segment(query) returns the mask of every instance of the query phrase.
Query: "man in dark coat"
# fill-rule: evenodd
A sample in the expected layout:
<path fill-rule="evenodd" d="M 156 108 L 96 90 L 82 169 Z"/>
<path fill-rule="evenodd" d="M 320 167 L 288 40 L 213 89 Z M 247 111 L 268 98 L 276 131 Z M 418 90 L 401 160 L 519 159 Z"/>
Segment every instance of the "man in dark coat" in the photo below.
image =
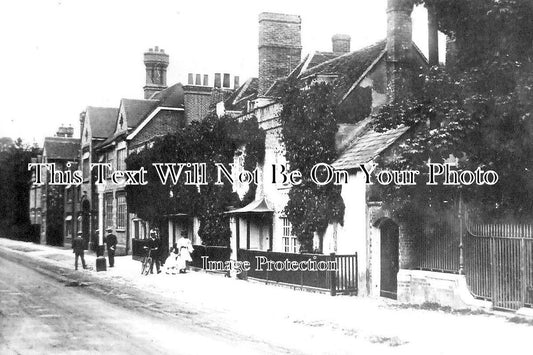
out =
<path fill-rule="evenodd" d="M 84 258 L 84 240 L 82 237 L 82 232 L 78 232 L 77 236 L 72 240 L 72 244 L 73 252 L 75 255 L 75 270 L 79 269 L 78 268 L 78 257 L 82 258 L 81 259 L 83 268 L 86 269 L 86 264 Z"/>
<path fill-rule="evenodd" d="M 155 262 L 157 272 L 158 274 L 162 271 L 160 270 L 161 264 L 161 260 L 160 262 L 161 256 L 161 241 L 156 230 L 152 229 L 150 232 L 150 237 L 149 246 L 151 249 L 151 257 L 152 259 L 150 267 L 150 273 L 153 273 L 153 268 Z"/>
<path fill-rule="evenodd" d="M 107 248 L 109 264 L 109 267 L 114 267 L 114 259 L 116 248 L 117 243 L 117 239 L 116 235 L 112 234 L 112 229 L 113 228 L 109 227 L 105 231 L 109 234 L 105 237 L 105 241 Z"/>

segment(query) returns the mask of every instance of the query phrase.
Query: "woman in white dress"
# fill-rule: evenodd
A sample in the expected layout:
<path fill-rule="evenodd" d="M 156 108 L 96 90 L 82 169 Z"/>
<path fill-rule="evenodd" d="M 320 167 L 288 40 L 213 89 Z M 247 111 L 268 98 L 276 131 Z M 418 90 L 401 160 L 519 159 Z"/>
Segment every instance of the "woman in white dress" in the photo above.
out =
<path fill-rule="evenodd" d="M 191 254 L 193 251 L 193 247 L 191 242 L 188 238 L 186 231 L 182 231 L 181 236 L 178 240 L 177 243 L 178 256 L 177 259 L 177 267 L 180 273 L 185 273 L 187 269 L 187 262 L 192 262 Z"/>

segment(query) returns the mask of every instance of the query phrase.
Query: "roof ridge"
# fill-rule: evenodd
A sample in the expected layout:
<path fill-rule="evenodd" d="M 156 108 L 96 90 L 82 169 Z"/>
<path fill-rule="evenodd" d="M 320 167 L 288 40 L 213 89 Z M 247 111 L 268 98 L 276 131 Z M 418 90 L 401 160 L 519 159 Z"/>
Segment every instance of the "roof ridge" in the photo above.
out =
<path fill-rule="evenodd" d="M 311 70 L 315 70 L 317 71 L 319 70 L 323 67 L 328 65 L 336 61 L 350 56 L 376 46 L 380 45 L 384 42 L 386 42 L 386 38 L 381 40 L 367 46 L 358 49 L 354 51 L 349 52 L 323 62 L 305 71 Z M 304 74 L 305 74 L 305 72 L 301 72 L 300 76 Z"/>

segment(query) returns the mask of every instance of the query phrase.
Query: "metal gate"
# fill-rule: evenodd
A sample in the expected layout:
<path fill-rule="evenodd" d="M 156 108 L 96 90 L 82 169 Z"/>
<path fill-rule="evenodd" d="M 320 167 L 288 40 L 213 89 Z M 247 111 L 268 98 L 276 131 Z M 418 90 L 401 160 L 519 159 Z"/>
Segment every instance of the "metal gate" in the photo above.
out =
<path fill-rule="evenodd" d="M 465 272 L 469 288 L 475 296 L 492 301 L 495 308 L 511 310 L 516 310 L 524 306 L 533 307 L 533 231 L 531 225 L 505 224 L 471 224 L 467 222 L 464 243 Z"/>

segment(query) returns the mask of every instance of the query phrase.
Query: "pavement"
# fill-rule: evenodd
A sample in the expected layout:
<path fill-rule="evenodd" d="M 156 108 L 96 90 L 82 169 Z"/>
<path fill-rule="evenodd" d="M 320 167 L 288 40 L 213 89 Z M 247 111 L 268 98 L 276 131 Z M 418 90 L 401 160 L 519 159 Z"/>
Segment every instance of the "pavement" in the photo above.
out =
<path fill-rule="evenodd" d="M 119 289 L 121 285 L 136 288 L 147 294 L 176 301 L 193 316 L 200 313 L 209 315 L 210 321 L 230 331 L 263 338 L 267 341 L 275 338 L 278 345 L 291 348 L 295 339 L 309 339 L 309 345 L 301 344 L 304 353 L 351 353 L 355 352 L 386 354 L 455 354 L 478 353 L 492 354 L 513 351 L 530 352 L 530 340 L 533 333 L 533 320 L 519 317 L 513 313 L 491 312 L 462 312 L 439 308 L 426 308 L 399 304 L 395 300 L 344 296 L 332 297 L 326 294 L 304 292 L 276 286 L 224 277 L 223 275 L 201 272 L 173 275 L 163 273 L 144 276 L 140 275 L 141 263 L 130 256 L 115 257 L 115 267 L 103 272 L 95 272 L 96 255 L 90 253 L 85 256 L 89 269 L 72 272 L 77 275 L 90 277 L 93 282 L 111 283 Z M 71 250 L 3 239 L 0 239 L 0 248 L 22 256 L 29 257 L 39 263 L 74 270 L 74 256 Z M 354 351 L 346 351 L 347 343 L 356 346 Z"/>

